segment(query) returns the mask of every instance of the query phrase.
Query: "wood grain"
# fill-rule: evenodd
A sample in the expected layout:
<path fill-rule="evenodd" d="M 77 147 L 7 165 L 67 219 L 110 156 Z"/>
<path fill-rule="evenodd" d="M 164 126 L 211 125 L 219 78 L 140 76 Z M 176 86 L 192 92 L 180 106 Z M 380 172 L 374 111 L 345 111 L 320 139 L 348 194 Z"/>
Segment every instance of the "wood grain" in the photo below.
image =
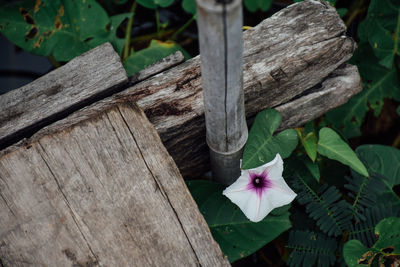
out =
<path fill-rule="evenodd" d="M 72 60 L 65 65 L 55 70 L 23 87 L 11 91 L 5 94 L 0 96 L 0 147 L 8 142 L 16 136 L 28 131 L 33 127 L 38 127 L 50 118 L 62 113 L 66 113 L 74 106 L 87 100 L 102 94 L 106 93 L 114 87 L 126 82 L 127 78 L 126 73 L 121 63 L 118 55 L 108 42 Z"/>
<path fill-rule="evenodd" d="M 189 192 L 173 161 L 162 144 L 155 130 L 143 113 L 135 104 L 123 104 L 100 114 L 96 117 L 52 135 L 45 136 L 26 148 L 22 147 L 0 157 L 0 257 L 5 266 L 25 265 L 44 266 L 225 266 L 230 266 L 213 239 L 205 222 Z"/>

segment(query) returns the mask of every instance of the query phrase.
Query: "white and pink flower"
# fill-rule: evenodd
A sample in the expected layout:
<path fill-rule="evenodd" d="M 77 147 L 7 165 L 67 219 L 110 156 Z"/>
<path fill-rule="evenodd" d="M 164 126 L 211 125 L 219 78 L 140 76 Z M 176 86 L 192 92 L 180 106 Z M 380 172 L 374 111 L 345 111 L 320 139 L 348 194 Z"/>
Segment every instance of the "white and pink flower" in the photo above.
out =
<path fill-rule="evenodd" d="M 265 218 L 274 208 L 280 207 L 288 204 L 292 202 L 296 196 L 296 194 L 286 183 L 282 176 L 283 170 L 283 162 L 281 157 L 278 153 L 272 161 L 254 169 L 242 170 L 241 175 L 235 182 L 224 190 L 223 193 L 226 196 L 241 209 L 248 219 L 254 222 L 258 222 Z"/>

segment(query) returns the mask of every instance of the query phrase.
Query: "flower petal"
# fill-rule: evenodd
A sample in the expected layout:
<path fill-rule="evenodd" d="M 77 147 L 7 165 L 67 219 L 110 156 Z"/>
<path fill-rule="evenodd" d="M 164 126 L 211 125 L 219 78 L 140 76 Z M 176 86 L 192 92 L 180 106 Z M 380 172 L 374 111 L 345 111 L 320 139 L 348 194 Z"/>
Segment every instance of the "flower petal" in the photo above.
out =
<path fill-rule="evenodd" d="M 248 171 L 256 172 L 257 173 L 261 173 L 265 170 L 267 169 L 268 170 L 273 169 L 274 171 L 274 173 L 279 174 L 279 169 L 280 171 L 280 176 L 282 176 L 283 168 L 283 162 L 281 157 L 279 153 L 278 153 L 273 160 L 263 165 L 253 169 L 249 169 Z"/>
<path fill-rule="evenodd" d="M 241 175 L 235 182 L 224 190 L 223 195 L 225 191 L 226 192 L 229 193 L 246 190 L 249 180 L 248 181 L 249 172 L 246 170 L 242 170 Z"/>
<path fill-rule="evenodd" d="M 231 193 L 229 192 L 224 192 L 227 190 L 224 190 L 223 194 L 228 197 L 231 201 L 239 207 L 245 215 L 246 217 L 252 221 L 256 221 L 260 216 L 259 217 L 260 209 L 260 200 L 257 195 L 257 194 L 250 193 L 246 190 L 247 191 L 239 191 Z"/>
<path fill-rule="evenodd" d="M 269 199 L 268 200 L 273 209 L 286 205 L 290 203 L 294 200 L 297 195 L 295 192 L 294 192 L 286 185 L 288 190 L 283 191 L 280 189 L 275 187 L 271 190 L 265 195 L 265 199 Z M 264 199 L 263 197 L 261 204 L 261 209 L 264 209 Z"/>
<path fill-rule="evenodd" d="M 271 180 L 275 181 L 273 180 L 284 179 L 282 178 L 283 168 L 283 161 L 280 155 L 278 154 L 277 154 L 273 161 L 269 162 L 273 164 L 271 164 L 268 166 L 266 166 L 267 172 L 268 172 L 268 176 Z M 264 167 L 266 165 L 265 163 Z"/>

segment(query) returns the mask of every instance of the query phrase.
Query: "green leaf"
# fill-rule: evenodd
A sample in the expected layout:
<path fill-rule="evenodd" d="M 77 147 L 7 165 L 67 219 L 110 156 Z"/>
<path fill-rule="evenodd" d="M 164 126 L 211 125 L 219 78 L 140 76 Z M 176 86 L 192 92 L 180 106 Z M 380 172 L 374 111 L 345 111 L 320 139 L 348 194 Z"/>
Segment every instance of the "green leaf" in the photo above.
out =
<path fill-rule="evenodd" d="M 109 42 L 113 45 L 115 51 L 120 55 L 121 55 L 123 48 L 125 44 L 125 38 L 119 38 L 117 35 L 117 30 L 120 25 L 125 19 L 129 18 L 134 14 L 132 13 L 122 13 L 124 14 L 120 14 L 110 17 L 110 19 L 111 23 L 109 28 L 109 32 L 104 34 L 103 36 L 98 36 L 87 43 L 92 47 L 95 47 L 99 45 L 108 41 Z"/>
<path fill-rule="evenodd" d="M 367 176 L 369 175 L 363 163 L 359 160 L 357 156 L 347 143 L 344 142 L 336 132 L 329 128 L 324 127 L 319 131 L 318 153 L 331 159 L 336 160 L 350 167 L 362 175 Z"/>
<path fill-rule="evenodd" d="M 258 10 L 258 9 L 265 12 L 265 11 L 269 10 L 270 7 L 273 1 L 274 0 L 244 0 L 244 4 L 246 7 L 250 12 L 254 12 Z"/>
<path fill-rule="evenodd" d="M 123 64 L 127 72 L 128 76 L 138 72 L 148 66 L 155 63 L 160 60 L 178 51 L 180 51 L 187 54 L 179 45 L 171 41 L 166 42 L 162 42 L 157 40 L 152 40 L 149 47 L 146 48 L 132 54 L 123 62 Z"/>
<path fill-rule="evenodd" d="M 110 21 L 108 16 L 104 9 L 94 0 L 76 1 L 47 0 L 37 1 L 32 1 L 28 0 L 18 3 L 14 3 L 10 5 L 5 5 L 0 8 L 0 32 L 5 35 L 8 39 L 20 47 L 29 52 L 39 55 L 46 56 L 53 55 L 56 60 L 61 61 L 67 61 L 79 55 L 93 47 L 88 42 L 93 39 L 108 33 L 107 26 Z"/>
<path fill-rule="evenodd" d="M 329 122 L 338 129 L 340 129 L 342 134 L 347 138 L 358 136 L 361 134 L 360 127 L 363 121 L 365 115 L 370 108 L 374 110 L 375 116 L 379 115 L 382 107 L 384 98 L 392 98 L 400 102 L 400 87 L 397 73 L 394 68 L 389 70 L 379 65 L 377 59 L 373 54 L 372 50 L 368 44 L 358 44 L 360 45 L 352 59 L 352 63 L 356 63 L 363 81 L 363 91 L 350 99 L 347 103 L 342 106 L 327 113 L 326 117 Z"/>
<path fill-rule="evenodd" d="M 400 106 L 398 106 L 396 110 L 398 115 L 400 115 Z"/>
<path fill-rule="evenodd" d="M 273 134 L 279 126 L 282 120 L 279 112 L 272 109 L 268 109 L 258 113 L 249 134 L 248 140 L 244 150 L 242 164 L 242 169 L 251 169 L 262 165 L 274 159 L 274 158 L 278 152 L 282 158 L 288 158 L 290 155 L 296 147 L 298 142 L 296 131 L 292 129 L 288 129 L 273 136 Z"/>
<path fill-rule="evenodd" d="M 173 2 L 175 0 L 137 0 L 138 3 L 143 6 L 150 9 L 155 9 L 159 6 L 162 7 L 166 7 L 170 6 Z"/>
<path fill-rule="evenodd" d="M 317 152 L 317 138 L 314 132 L 309 132 L 304 138 L 303 135 L 303 131 L 299 130 L 301 129 L 296 129 L 299 138 L 307 154 L 313 162 L 316 160 Z"/>
<path fill-rule="evenodd" d="M 223 185 L 207 181 L 202 181 L 187 181 L 188 187 L 200 210 L 208 224 L 214 238 L 220 246 L 223 252 L 227 255 L 230 262 L 248 256 L 274 239 L 291 227 L 288 210 L 289 205 L 272 211 L 267 217 L 260 222 L 256 223 L 249 221 L 237 206 L 232 203 L 229 199 L 222 195 L 222 191 L 226 188 Z"/>
<path fill-rule="evenodd" d="M 363 31 L 360 35 L 361 41 L 368 41 L 373 49 L 375 55 L 380 59 L 379 63 L 387 68 L 392 68 L 395 55 L 399 55 L 399 44 L 400 22 L 400 2 L 388 0 L 372 0 L 369 6 L 367 17 L 360 25 L 360 31 Z"/>
<path fill-rule="evenodd" d="M 356 152 L 359 156 L 362 161 L 364 161 L 370 173 L 375 173 L 379 174 L 384 177 L 379 177 L 384 184 L 385 184 L 385 188 L 378 197 L 378 201 L 383 202 L 391 202 L 395 209 L 400 209 L 400 199 L 396 193 L 394 192 L 393 187 L 400 184 L 400 150 L 392 147 L 380 145 L 362 145 L 356 149 Z"/>
<path fill-rule="evenodd" d="M 183 0 L 182 3 L 182 8 L 187 12 L 194 15 L 197 13 L 197 9 L 196 2 L 195 0 Z"/>
<path fill-rule="evenodd" d="M 382 220 L 375 226 L 375 234 L 379 237 L 376 243 L 371 248 L 367 248 L 358 240 L 351 240 L 345 243 L 343 249 L 343 255 L 345 260 L 349 267 L 362 266 L 370 265 L 371 267 L 372 262 L 376 260 L 384 266 L 389 266 L 383 264 L 386 262 L 390 264 L 393 256 L 394 257 L 400 253 L 400 218 L 396 217 L 390 217 Z"/>

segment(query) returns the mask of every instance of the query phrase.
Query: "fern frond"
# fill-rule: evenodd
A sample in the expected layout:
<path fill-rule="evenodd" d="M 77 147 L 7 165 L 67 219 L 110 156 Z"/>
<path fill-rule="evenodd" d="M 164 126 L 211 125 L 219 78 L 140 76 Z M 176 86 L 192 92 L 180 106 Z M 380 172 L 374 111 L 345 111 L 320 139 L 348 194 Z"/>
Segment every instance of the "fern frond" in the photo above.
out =
<path fill-rule="evenodd" d="M 357 239 L 361 241 L 366 247 L 371 247 L 377 240 L 374 231 L 375 227 L 378 222 L 384 218 L 392 216 L 397 216 L 393 210 L 390 202 L 386 203 L 388 204 L 382 205 L 377 205 L 373 207 L 365 209 L 364 216 L 365 216 L 365 220 L 357 222 L 353 225 L 350 226 L 349 230 L 349 240 L 353 239 Z"/>
<path fill-rule="evenodd" d="M 321 230 L 322 231 L 330 236 L 337 236 L 347 229 L 351 223 L 351 208 L 349 204 L 342 199 L 342 195 L 336 187 L 332 186 L 328 187 L 327 184 L 322 185 L 318 191 L 314 191 L 301 176 L 296 176 L 299 178 L 294 181 L 293 186 L 297 189 L 298 195 L 297 199 L 299 203 L 306 206 L 306 211 L 310 217 L 314 219 Z"/>
<path fill-rule="evenodd" d="M 368 177 L 366 177 L 354 172 L 352 174 L 353 178 L 345 177 L 349 184 L 345 184 L 344 187 L 349 190 L 348 194 L 353 201 L 352 206 L 353 215 L 356 221 L 362 221 L 366 219 L 364 213 L 364 209 L 374 207 L 376 203 L 376 197 L 379 193 L 383 191 L 385 186 L 381 179 L 380 179 L 375 175 L 371 175 Z"/>
<path fill-rule="evenodd" d="M 292 230 L 289 235 L 288 248 L 293 249 L 290 255 L 287 263 L 290 267 L 305 266 L 307 267 L 312 266 L 331 266 L 335 263 L 336 259 L 335 253 L 337 246 L 337 241 L 333 238 L 327 236 L 321 233 L 317 233 L 305 231 Z"/>

